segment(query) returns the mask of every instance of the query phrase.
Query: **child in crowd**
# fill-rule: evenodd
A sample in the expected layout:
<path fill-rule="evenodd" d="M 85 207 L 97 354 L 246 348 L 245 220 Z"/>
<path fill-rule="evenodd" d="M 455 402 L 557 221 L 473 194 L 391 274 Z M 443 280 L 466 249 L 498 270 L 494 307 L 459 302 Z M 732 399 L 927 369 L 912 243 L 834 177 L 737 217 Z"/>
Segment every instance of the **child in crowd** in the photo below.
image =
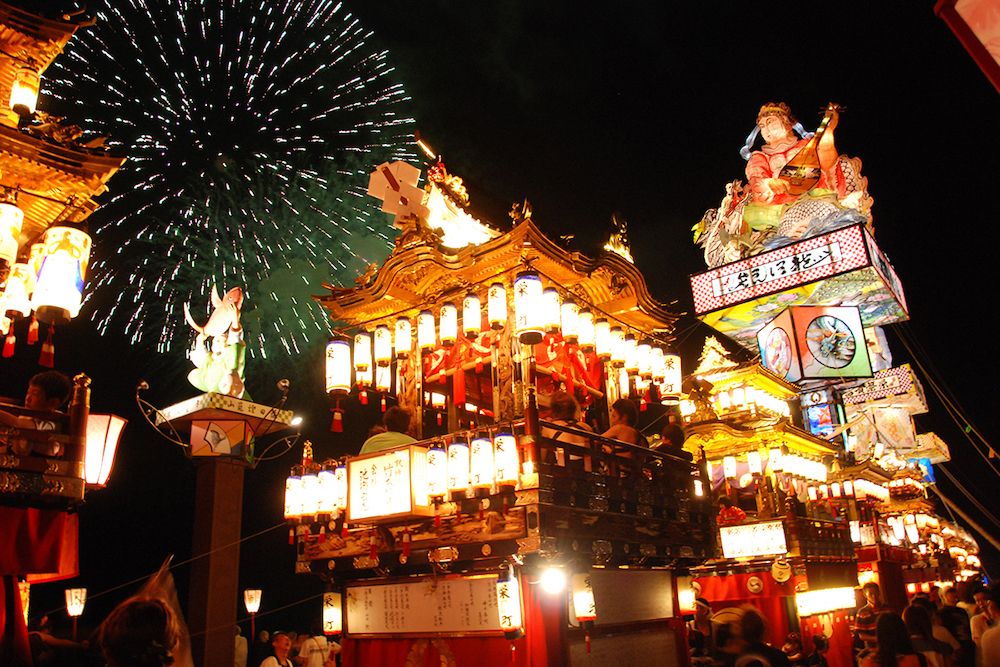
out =
<path fill-rule="evenodd" d="M 58 410 L 66 403 L 72 388 L 72 384 L 67 376 L 57 371 L 46 371 L 36 375 L 30 380 L 24 403 L 26 409 L 51 415 L 58 414 Z M 56 430 L 56 424 L 42 415 L 35 417 L 21 416 L 0 410 L 0 425 L 12 428 L 31 430 Z M 29 440 L 12 438 L 9 443 L 0 440 L 0 452 L 5 451 L 8 444 L 18 456 L 29 456 L 34 449 L 36 453 L 45 456 L 59 456 L 61 446 L 57 443 L 34 443 Z"/>

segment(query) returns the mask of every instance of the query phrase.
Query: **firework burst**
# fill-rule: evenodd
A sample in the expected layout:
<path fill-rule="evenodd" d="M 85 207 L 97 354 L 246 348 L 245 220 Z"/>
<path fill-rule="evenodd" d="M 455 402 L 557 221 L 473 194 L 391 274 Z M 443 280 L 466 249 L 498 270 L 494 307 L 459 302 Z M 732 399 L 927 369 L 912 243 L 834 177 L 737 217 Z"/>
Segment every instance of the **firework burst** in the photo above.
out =
<path fill-rule="evenodd" d="M 309 296 L 322 292 L 321 281 L 348 283 L 369 263 L 383 260 L 391 244 L 389 221 L 364 198 L 368 170 L 382 161 L 414 158 L 408 142 L 413 120 L 405 115 L 406 95 L 386 57 L 367 43 L 369 35 L 341 4 L 319 0 L 289 0 L 261 5 L 237 0 L 127 0 L 98 13 L 96 26 L 79 31 L 69 50 L 47 74 L 48 93 L 64 104 L 73 103 L 72 120 L 108 138 L 107 146 L 129 158 L 112 183 L 113 196 L 93 217 L 96 263 L 90 279 L 94 316 L 100 330 L 115 329 L 162 352 L 185 346 L 191 337 L 181 311 L 186 301 L 200 314 L 213 285 L 245 288 L 250 309 L 243 314 L 250 355 L 294 354 L 329 328 L 324 311 Z"/>

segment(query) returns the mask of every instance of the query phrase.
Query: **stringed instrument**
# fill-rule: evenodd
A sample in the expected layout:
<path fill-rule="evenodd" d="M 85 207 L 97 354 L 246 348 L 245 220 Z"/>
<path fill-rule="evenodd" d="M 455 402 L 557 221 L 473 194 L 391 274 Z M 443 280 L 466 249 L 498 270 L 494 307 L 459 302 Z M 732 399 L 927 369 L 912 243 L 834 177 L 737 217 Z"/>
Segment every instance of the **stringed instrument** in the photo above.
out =
<path fill-rule="evenodd" d="M 830 104 L 827 108 L 825 115 L 814 135 L 802 149 L 783 167 L 778 175 L 779 178 L 789 183 L 789 194 L 797 196 L 809 191 L 820 181 L 822 170 L 818 152 L 819 143 L 827 129 L 829 123 L 834 112 L 839 110 L 838 105 Z"/>

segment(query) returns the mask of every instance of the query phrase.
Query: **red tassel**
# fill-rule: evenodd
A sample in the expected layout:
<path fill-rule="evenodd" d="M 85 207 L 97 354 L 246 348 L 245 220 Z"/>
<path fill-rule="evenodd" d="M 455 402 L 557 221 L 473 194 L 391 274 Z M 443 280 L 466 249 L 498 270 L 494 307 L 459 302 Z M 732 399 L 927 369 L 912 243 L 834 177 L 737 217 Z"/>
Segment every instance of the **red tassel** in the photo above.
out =
<path fill-rule="evenodd" d="M 475 371 L 477 375 L 482 373 L 483 371 L 483 364 L 482 357 L 478 357 L 476 361 Z"/>
<path fill-rule="evenodd" d="M 383 395 L 381 398 L 380 406 L 382 414 L 383 413 L 385 413 L 387 409 L 387 405 L 385 396 Z"/>
<path fill-rule="evenodd" d="M 410 534 L 407 529 L 403 534 L 402 538 L 403 542 L 402 551 L 402 555 L 408 559 L 410 555 Z"/>
<path fill-rule="evenodd" d="M 37 343 L 38 337 L 38 330 L 39 326 L 37 320 L 33 314 L 32 316 L 32 320 L 28 330 L 27 342 L 29 345 L 33 345 Z"/>
<path fill-rule="evenodd" d="M 441 525 L 440 506 L 435 502 L 435 509 L 434 524 L 436 528 L 439 528 Z"/>
<path fill-rule="evenodd" d="M 647 401 L 645 393 L 641 398 L 640 403 L 640 411 L 646 411 L 647 407 Z"/>
<path fill-rule="evenodd" d="M 295 543 L 295 532 L 294 528 L 289 528 L 289 545 L 294 545 Z"/>
<path fill-rule="evenodd" d="M 54 366 L 54 345 L 53 340 L 54 330 L 54 326 L 50 326 L 46 341 L 42 344 L 42 348 L 39 360 L 39 365 L 51 368 Z"/>
<path fill-rule="evenodd" d="M 437 414 L 437 425 L 440 426 L 442 425 L 442 415 L 439 411 Z"/>
<path fill-rule="evenodd" d="M 325 526 L 320 526 L 319 538 L 319 542 L 323 543 L 324 542 L 326 541 L 326 531 Z"/>
<path fill-rule="evenodd" d="M 342 530 L 341 537 L 346 540 L 348 536 L 348 526 L 346 522 L 346 516 L 345 518 L 342 525 Z"/>
<path fill-rule="evenodd" d="M 590 654 L 591 650 L 591 640 L 589 632 L 587 632 L 585 636 L 586 646 L 586 653 Z"/>
<path fill-rule="evenodd" d="M 15 336 L 12 330 L 6 338 L 2 354 L 3 357 L 7 358 L 13 356 L 15 341 L 16 341 Z"/>
<path fill-rule="evenodd" d="M 359 400 L 362 405 L 368 405 L 368 398 L 367 391 L 362 387 L 359 393 Z"/>
<path fill-rule="evenodd" d="M 333 418 L 331 426 L 331 432 L 336 432 L 338 433 L 343 432 L 342 415 L 340 409 L 333 409 Z"/>

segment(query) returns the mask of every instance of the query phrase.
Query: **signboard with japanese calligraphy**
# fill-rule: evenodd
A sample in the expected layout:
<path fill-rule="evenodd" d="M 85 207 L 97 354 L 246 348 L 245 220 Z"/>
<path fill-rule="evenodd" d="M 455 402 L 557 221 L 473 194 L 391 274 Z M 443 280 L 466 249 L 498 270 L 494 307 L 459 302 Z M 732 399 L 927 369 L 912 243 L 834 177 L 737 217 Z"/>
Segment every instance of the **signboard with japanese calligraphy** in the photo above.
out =
<path fill-rule="evenodd" d="M 804 306 L 792 306 L 781 313 L 757 333 L 762 365 L 780 377 L 791 382 L 814 379 L 870 377 L 872 372 L 859 311 L 856 307 Z"/>
<path fill-rule="evenodd" d="M 293 419 L 293 411 L 280 409 L 217 393 L 209 392 L 165 408 L 156 412 L 155 425 L 160 426 L 169 422 L 180 430 L 188 430 L 192 421 L 225 420 L 240 420 L 245 422 L 252 433 L 259 436 L 272 431 L 287 428 Z"/>
<path fill-rule="evenodd" d="M 724 526 L 719 526 L 724 558 L 732 558 L 751 557 L 773 555 L 780 555 L 788 553 L 783 521 L 779 519 L 775 521 Z"/>
<path fill-rule="evenodd" d="M 348 502 L 347 519 L 348 523 L 393 521 L 410 517 L 424 517 L 433 515 L 433 506 L 428 495 L 427 460 L 427 449 L 417 446 L 410 445 L 349 459 L 347 463 L 348 487 Z"/>
<path fill-rule="evenodd" d="M 345 631 L 347 636 L 370 635 L 501 633 L 497 599 L 496 575 L 425 579 L 418 582 L 351 586 L 347 587 L 345 612 L 346 618 Z"/>
<path fill-rule="evenodd" d="M 845 406 L 884 407 L 896 406 L 905 407 L 913 414 L 925 414 L 928 409 L 923 389 L 908 363 L 900 366 L 876 372 L 873 378 L 843 393 L 842 399 Z M 852 415 L 852 410 L 848 407 L 848 412 Z"/>
<path fill-rule="evenodd" d="M 690 276 L 696 316 L 704 322 L 750 349 L 756 347 L 755 334 L 781 309 L 795 305 L 838 305 L 859 307 L 864 326 L 870 327 L 908 319 L 902 288 L 893 269 L 864 226 L 860 223 Z"/>

